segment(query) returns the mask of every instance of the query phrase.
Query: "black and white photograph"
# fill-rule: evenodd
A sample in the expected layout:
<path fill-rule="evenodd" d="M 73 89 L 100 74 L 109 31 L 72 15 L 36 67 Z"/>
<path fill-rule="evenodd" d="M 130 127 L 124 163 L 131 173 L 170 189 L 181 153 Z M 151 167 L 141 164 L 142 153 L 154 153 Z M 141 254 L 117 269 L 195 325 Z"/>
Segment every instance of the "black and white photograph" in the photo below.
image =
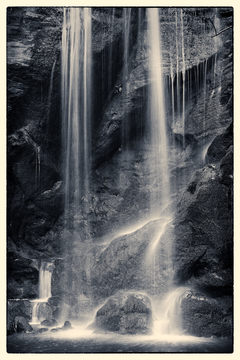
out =
<path fill-rule="evenodd" d="M 41 6 L 36 3 L 32 6 L 10 6 L 5 9 L 6 23 L 6 136 L 7 167 L 6 284 L 6 319 L 1 321 L 6 328 L 6 353 L 11 354 L 57 354 L 97 354 L 135 354 L 233 354 L 235 341 L 233 309 L 237 305 L 233 301 L 233 166 L 233 65 L 234 6 L 163 7 L 79 6 Z"/>

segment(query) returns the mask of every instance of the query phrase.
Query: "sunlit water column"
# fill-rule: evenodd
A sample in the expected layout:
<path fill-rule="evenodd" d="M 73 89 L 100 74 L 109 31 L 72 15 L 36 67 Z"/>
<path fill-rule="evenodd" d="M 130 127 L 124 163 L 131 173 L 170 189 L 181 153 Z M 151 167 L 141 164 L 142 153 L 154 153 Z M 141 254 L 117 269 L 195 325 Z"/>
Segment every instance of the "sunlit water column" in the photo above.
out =
<path fill-rule="evenodd" d="M 73 209 L 73 227 L 74 225 L 74 216 L 78 211 L 80 204 L 80 197 L 86 198 L 85 204 L 89 203 L 87 201 L 89 190 L 89 175 L 91 163 L 91 143 L 90 134 L 91 112 L 90 106 L 91 90 L 91 65 L 92 61 L 91 50 L 91 8 L 64 8 L 64 14 L 62 36 L 62 130 L 64 161 L 65 193 L 65 217 L 67 222 L 71 220 L 68 217 L 70 208 Z"/>
<path fill-rule="evenodd" d="M 63 157 L 63 173 L 65 188 L 65 200 L 64 204 L 65 228 L 63 246 L 63 252 L 66 257 L 78 252 L 78 247 L 86 238 L 90 239 L 90 228 L 88 220 L 84 223 L 84 229 L 79 230 L 79 218 L 83 217 L 87 219 L 90 200 L 89 196 L 91 161 L 91 109 L 92 59 L 91 8 L 64 8 L 62 35 L 62 67 L 61 71 L 62 81 L 62 135 Z M 72 268 L 80 265 L 78 261 L 74 264 L 69 264 L 69 260 L 66 260 L 62 276 L 63 303 L 61 317 L 64 319 L 70 316 L 68 307 L 66 301 L 66 294 L 73 294 L 77 295 L 80 290 L 77 286 L 72 273 Z M 69 229 L 72 234 L 72 238 L 68 239 Z M 75 236 L 77 236 L 77 241 L 73 241 Z"/>
<path fill-rule="evenodd" d="M 159 16 L 158 9 L 152 8 L 147 10 L 147 15 L 149 31 L 149 62 L 150 84 L 150 105 L 149 114 L 151 126 L 151 138 L 154 160 L 151 164 L 151 171 L 157 174 L 157 180 L 158 185 L 157 194 L 153 193 L 159 205 L 159 214 L 165 207 L 164 214 L 158 235 L 148 248 L 146 255 L 146 263 L 147 269 L 150 269 L 150 281 L 153 281 L 153 286 L 146 290 L 152 295 L 154 324 L 153 329 L 154 333 L 161 334 L 177 334 L 181 333 L 181 300 L 185 293 L 186 289 L 179 288 L 175 289 L 173 285 L 172 249 L 172 245 L 174 237 L 174 231 L 171 225 L 173 219 L 170 203 L 170 177 L 168 165 L 168 155 L 169 151 L 167 127 L 165 109 L 165 101 L 164 96 L 165 92 L 162 71 L 162 55 Z M 154 205 L 156 211 L 156 205 Z"/>
<path fill-rule="evenodd" d="M 167 223 L 169 223 L 171 217 L 170 210 L 170 181 L 168 165 L 168 153 L 169 151 L 166 118 L 164 93 L 165 95 L 164 82 L 162 71 L 162 55 L 159 17 L 158 8 L 147 8 L 148 31 L 149 53 L 149 75 L 150 79 L 149 98 L 149 108 L 150 134 L 149 172 L 153 175 L 152 184 L 152 188 L 150 200 L 150 211 L 152 215 L 160 217 L 163 210 L 164 212 L 163 224 L 159 228 L 159 234 L 147 250 L 146 259 L 146 264 L 150 278 L 149 280 L 151 285 L 149 290 L 153 294 L 159 293 L 159 273 L 163 265 L 169 266 L 164 261 L 169 258 L 169 254 L 171 247 L 171 242 L 163 242 L 162 239 Z M 164 255 L 159 259 L 159 252 Z M 152 250 L 154 245 L 154 252 Z"/>
<path fill-rule="evenodd" d="M 167 129 L 165 109 L 164 86 L 162 71 L 161 42 L 158 8 L 149 8 L 147 11 L 147 15 L 149 30 L 148 32 L 149 36 L 149 69 L 150 83 L 149 106 L 150 129 L 151 135 L 152 157 L 153 160 L 151 166 L 154 173 L 156 173 L 156 178 L 157 188 L 153 195 L 154 198 L 151 201 L 151 206 L 153 207 L 153 211 L 165 206 L 170 203 L 170 187 L 168 163 L 168 154 L 169 148 L 168 144 Z"/>

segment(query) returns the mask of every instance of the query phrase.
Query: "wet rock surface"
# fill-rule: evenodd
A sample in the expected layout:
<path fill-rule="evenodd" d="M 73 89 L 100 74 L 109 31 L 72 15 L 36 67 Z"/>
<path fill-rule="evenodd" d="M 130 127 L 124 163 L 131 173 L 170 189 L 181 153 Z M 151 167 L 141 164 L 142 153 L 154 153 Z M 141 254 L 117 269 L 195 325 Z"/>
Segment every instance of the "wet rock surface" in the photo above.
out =
<path fill-rule="evenodd" d="M 233 255 L 232 242 L 232 233 L 233 229 L 232 218 L 233 205 L 232 190 L 232 148 L 229 146 L 231 141 L 228 128 L 223 136 L 228 137 L 225 147 L 224 155 L 220 162 L 208 165 L 196 172 L 178 204 L 178 210 L 175 221 L 175 259 L 174 264 L 177 281 L 185 281 L 191 279 L 191 282 L 201 288 L 210 292 L 228 295 L 232 293 L 232 259 Z"/>
<path fill-rule="evenodd" d="M 34 262 L 30 259 L 25 258 L 14 252 L 9 252 L 8 259 L 8 274 L 9 278 L 8 285 L 8 299 L 24 299 L 28 298 L 31 299 L 37 297 L 38 291 L 38 275 L 39 273 Z"/>
<path fill-rule="evenodd" d="M 148 297 L 140 293 L 129 293 L 119 292 L 114 296 L 108 299 L 105 304 L 97 312 L 95 322 L 96 326 L 102 330 L 109 331 L 118 332 L 122 334 L 144 334 L 148 333 L 151 329 L 151 324 L 152 320 L 151 315 L 151 303 Z"/>
<path fill-rule="evenodd" d="M 130 40 L 128 93 L 123 92 L 123 57 L 118 55 L 123 52 L 123 30 L 122 9 L 98 8 L 93 9 L 93 71 L 96 75 L 93 122 L 94 133 L 92 141 L 94 150 L 91 197 L 88 215 L 79 212 L 76 234 L 70 227 L 67 233 L 63 231 L 64 178 L 62 173 L 60 93 L 61 33 L 63 8 L 19 8 L 8 8 L 8 242 L 8 298 L 38 298 L 38 267 L 32 259 L 55 259 L 56 266 L 52 279 L 53 296 L 43 310 L 49 319 L 58 316 L 63 293 L 67 305 L 75 314 L 87 308 L 88 299 L 92 297 L 96 303 L 112 295 L 120 289 L 141 289 L 143 255 L 154 231 L 152 224 L 138 232 L 125 236 L 119 236 L 110 243 L 103 243 L 107 233 L 116 233 L 120 224 L 126 225 L 130 219 L 144 218 L 149 210 L 149 197 L 152 191 L 147 180 L 149 169 L 145 168 L 146 154 L 142 141 L 147 134 L 147 94 L 149 82 L 147 70 L 147 38 L 146 23 L 143 16 L 139 18 L 140 33 L 134 24 L 134 35 Z M 215 17 L 211 9 L 185 9 L 183 13 L 184 39 L 189 49 L 186 65 L 187 72 L 186 93 L 186 149 L 182 148 L 183 130 L 179 121 L 172 125 L 172 107 L 167 103 L 168 130 L 172 140 L 177 142 L 180 155 L 175 164 L 170 165 L 173 177 L 181 182 L 180 191 L 187 186 L 178 204 L 175 222 L 174 267 L 176 283 L 186 283 L 206 293 L 212 300 L 202 302 L 194 297 L 185 302 L 186 328 L 192 333 L 224 335 L 229 333 L 230 320 L 228 303 L 232 293 L 232 226 L 233 192 L 232 101 L 232 38 L 231 29 L 222 33 L 220 47 L 218 51 L 213 45 L 214 28 L 206 19 Z M 165 83 L 171 83 L 171 65 L 174 77 L 175 95 L 177 90 L 175 35 L 176 18 L 174 9 L 164 9 L 161 17 L 162 25 L 163 47 L 170 46 L 174 58 L 169 59 L 169 52 L 163 52 Z M 11 325 L 16 315 L 31 320 L 30 303 L 12 304 L 8 305 Z M 122 331 L 130 332 L 141 327 L 141 320 L 133 314 L 122 320 Z M 195 163 L 194 150 L 211 140 L 207 151 L 205 167 Z M 231 10 L 222 9 L 217 12 L 220 21 L 216 30 L 231 25 Z M 130 143 L 130 150 L 121 148 L 122 127 L 127 123 Z M 104 81 L 108 76 L 110 62 L 112 67 L 111 81 Z M 216 324 L 215 328 L 210 324 L 208 308 Z M 177 26 L 180 45 L 181 22 L 179 17 Z M 72 281 L 62 276 L 64 270 L 68 270 Z M 181 61 L 177 80 L 182 84 Z M 60 282 L 69 284 L 64 292 L 59 286 Z M 83 293 L 82 300 L 76 296 L 80 288 Z M 196 323 L 191 324 L 190 317 L 196 315 Z M 228 299 L 219 305 L 220 296 Z M 69 293 L 68 287 L 74 289 L 74 297 Z M 52 72 L 52 94 L 49 93 Z M 214 313 L 214 306 L 218 309 L 219 317 Z M 170 98 L 171 88 L 168 84 L 167 91 Z M 66 268 L 64 262 L 74 265 Z M 81 199 L 81 205 L 86 203 L 86 199 Z M 183 182 L 189 176 L 188 185 Z M 62 249 L 68 251 L 63 256 Z M 148 323 L 145 318 L 143 328 Z M 93 295 L 88 291 L 91 286 Z M 91 239 L 93 243 L 85 245 Z M 208 325 L 203 329 L 204 322 Z"/>
<path fill-rule="evenodd" d="M 16 331 L 15 326 L 15 317 L 19 317 L 26 320 L 23 320 L 25 325 L 27 324 L 25 323 L 31 320 L 32 312 L 32 305 L 30 301 L 25 299 L 26 300 L 18 300 L 12 299 L 14 300 L 8 300 L 8 304 L 7 325 L 7 330 L 8 334 L 10 334 Z"/>
<path fill-rule="evenodd" d="M 142 228 L 128 235 L 120 237 L 114 240 L 104 249 L 97 255 L 96 260 L 92 265 L 91 278 L 91 284 L 95 298 L 105 298 L 114 294 L 117 290 L 124 289 L 141 289 L 143 285 L 142 283 L 144 276 L 144 270 L 143 265 L 146 248 L 152 240 L 155 234 L 158 233 L 160 222 L 154 221 L 146 225 Z"/>
<path fill-rule="evenodd" d="M 48 320 L 43 320 L 41 323 L 42 326 L 51 327 L 56 326 L 58 324 L 56 320 L 54 319 L 50 319 Z"/>
<path fill-rule="evenodd" d="M 232 299 L 228 297 L 213 298 L 197 292 L 193 290 L 188 296 L 184 298 L 181 305 L 182 309 L 182 319 L 183 317 L 182 326 L 186 333 L 196 336 L 211 337 L 211 336 L 224 337 L 232 337 Z"/>
<path fill-rule="evenodd" d="M 32 327 L 31 326 L 25 318 L 21 316 L 16 316 L 14 319 L 14 331 L 17 332 L 22 332 L 29 333 L 33 331 Z"/>

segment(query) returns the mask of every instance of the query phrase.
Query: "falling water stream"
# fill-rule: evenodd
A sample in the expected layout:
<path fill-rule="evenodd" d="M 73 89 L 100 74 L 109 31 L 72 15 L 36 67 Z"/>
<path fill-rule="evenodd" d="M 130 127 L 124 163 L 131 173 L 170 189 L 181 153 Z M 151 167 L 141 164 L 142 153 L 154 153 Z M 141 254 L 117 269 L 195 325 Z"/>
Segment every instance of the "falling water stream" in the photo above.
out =
<path fill-rule="evenodd" d="M 123 11 L 123 34 L 124 38 L 123 51 L 123 75 L 122 79 L 123 83 L 122 85 L 123 91 L 123 95 L 126 103 L 126 107 L 128 106 L 129 86 L 129 78 L 128 80 L 129 72 L 129 44 L 130 36 L 131 14 L 131 8 L 124 8 Z M 126 115 L 123 122 L 122 129 L 122 150 L 127 150 L 128 146 L 129 126 L 129 119 L 127 115 Z M 128 113 L 128 111 L 125 112 Z"/>
<path fill-rule="evenodd" d="M 90 105 L 91 89 L 91 8 L 64 8 L 64 15 L 62 37 L 62 133 L 64 154 L 65 194 L 65 217 L 67 222 L 71 221 L 69 215 L 70 206 L 73 210 L 73 216 L 71 216 L 74 225 L 75 216 L 79 210 L 81 197 L 88 198 L 89 188 L 89 174 L 91 165 L 90 136 L 90 129 L 91 109 Z M 85 200 L 85 204 L 89 203 Z"/>
<path fill-rule="evenodd" d="M 161 240 L 172 220 L 170 189 L 170 179 L 168 165 L 168 158 L 169 150 L 164 96 L 165 92 L 162 70 L 162 64 L 161 31 L 159 17 L 159 10 L 155 8 L 147 9 L 147 17 L 149 29 L 149 70 L 151 82 L 150 91 L 150 107 L 151 139 L 153 151 L 152 158 L 154 159 L 150 165 L 157 174 L 157 190 L 151 200 L 152 211 L 160 213 L 162 208 L 168 208 L 164 212 L 169 215 L 162 220 L 162 225 L 157 236 L 152 242 L 148 248 L 146 256 L 146 263 L 150 269 L 153 286 L 153 297 L 161 293 L 160 284 L 157 283 L 157 274 L 162 271 L 165 265 L 165 272 L 164 285 L 167 298 L 162 300 L 157 307 L 154 308 L 154 316 L 155 320 L 153 329 L 156 333 L 161 334 L 172 332 L 179 332 L 180 328 L 176 329 L 177 325 L 176 317 L 180 316 L 181 291 L 173 290 L 172 279 L 172 253 L 173 232 L 170 232 L 169 238 Z M 167 326 L 158 326 L 160 321 L 160 324 L 163 318 Z M 159 259 L 159 253 L 163 253 Z M 156 197 L 158 205 L 156 207 Z M 171 298 L 171 304 L 168 302 Z"/>
<path fill-rule="evenodd" d="M 164 93 L 164 85 L 162 71 L 161 42 L 158 9 L 152 8 L 147 10 L 147 16 L 149 28 L 149 74 L 151 83 L 150 88 L 149 112 L 150 120 L 151 143 L 152 149 L 152 158 L 153 160 L 150 166 L 152 166 L 156 172 L 156 186 L 157 188 L 151 200 L 152 211 L 159 211 L 159 206 L 165 207 L 170 201 L 170 188 L 168 162 L 168 144 Z"/>
<path fill-rule="evenodd" d="M 147 17 L 148 49 L 149 60 L 148 65 L 149 84 L 148 92 L 149 158 L 148 168 L 155 177 L 150 195 L 149 214 L 150 221 L 157 219 L 160 223 L 159 228 L 146 250 L 144 268 L 146 272 L 147 292 L 152 301 L 153 317 L 153 330 L 151 339 L 167 335 L 182 335 L 181 302 L 190 289 L 184 287 L 174 288 L 173 281 L 172 246 L 174 241 L 173 218 L 169 164 L 170 148 L 169 144 L 165 94 L 167 93 L 164 81 L 161 30 L 161 25 L 158 8 L 148 8 L 146 11 Z M 65 233 L 70 228 L 81 236 L 77 221 L 79 212 L 87 213 L 89 204 L 89 195 L 91 187 L 90 176 L 92 163 L 91 152 L 91 106 L 92 84 L 92 16 L 90 8 L 64 8 L 62 35 L 61 91 L 62 109 L 62 137 L 65 196 L 64 203 Z M 169 81 L 172 129 L 175 125 L 177 117 L 181 118 L 183 148 L 185 148 L 185 127 L 186 105 L 185 91 L 190 97 L 191 83 L 191 74 L 186 69 L 185 59 L 184 28 L 183 11 L 175 11 L 176 55 L 170 54 L 170 74 Z M 42 261 L 39 273 L 39 298 L 33 300 L 32 319 L 33 324 L 39 323 L 45 319 L 44 307 L 51 295 L 52 263 Z M 123 8 L 123 50 L 122 89 L 123 95 L 127 100 L 129 89 L 129 60 L 130 56 L 131 8 Z M 76 336 L 72 330 L 67 333 L 50 334 L 53 337 L 81 336 L 89 338 L 101 336 L 88 327 L 92 323 L 92 314 L 90 314 L 87 322 L 76 328 Z M 194 74 L 196 87 L 200 86 L 200 76 L 203 76 L 204 124 L 205 126 L 207 86 L 207 59 L 201 68 L 196 65 Z M 122 150 L 127 150 L 127 139 L 129 131 L 129 119 L 127 115 L 123 121 L 121 137 L 122 143 Z M 36 185 L 39 186 L 40 170 L 40 147 L 36 147 Z M 54 72 L 56 61 L 52 65 L 48 102 L 48 111 L 50 111 Z M 140 221 L 137 227 L 125 228 L 118 236 L 136 231 L 145 225 Z M 113 9 L 110 17 L 111 41 L 115 19 L 115 9 Z M 141 39 L 140 32 L 142 16 L 140 9 L 138 15 L 138 43 Z M 86 280 L 91 288 L 91 263 L 89 263 Z M 69 282 L 69 289 L 71 289 L 71 276 L 65 271 L 63 283 Z M 112 88 L 112 67 L 108 73 L 108 88 Z M 109 60 L 113 58 L 112 43 L 109 49 Z M 209 143 L 203 151 L 204 162 Z M 67 313 L 63 306 L 62 313 L 66 320 Z M 216 71 L 216 56 L 213 70 Z M 89 300 L 81 294 L 85 301 Z"/>
<path fill-rule="evenodd" d="M 40 184 L 41 168 L 41 147 L 36 144 L 35 147 L 35 187 L 37 190 Z"/>
<path fill-rule="evenodd" d="M 47 127 L 49 122 L 50 117 L 51 105 L 52 97 L 53 85 L 54 73 L 56 64 L 56 60 L 54 60 L 52 67 L 50 79 L 49 89 L 48 96 L 47 113 Z"/>
<path fill-rule="evenodd" d="M 51 294 L 51 282 L 53 266 L 53 263 L 49 262 L 42 261 L 40 266 L 39 275 L 39 298 L 32 301 L 33 306 L 32 311 L 32 318 L 31 323 L 34 324 L 38 324 L 43 320 L 46 318 L 46 304 L 48 300 L 52 295 Z"/>
<path fill-rule="evenodd" d="M 88 211 L 89 205 L 90 175 L 92 159 L 91 158 L 91 98 L 92 76 L 92 12 L 91 8 L 64 8 L 63 26 L 62 33 L 62 98 L 62 139 L 64 166 L 63 166 L 65 189 L 64 209 L 65 223 L 63 244 L 65 256 L 79 252 L 78 247 L 81 246 L 81 241 L 90 233 L 88 220 L 86 221 L 84 229 L 79 230 L 79 214 L 82 213 L 84 217 Z M 69 260 L 65 259 L 63 280 L 61 285 L 64 293 L 61 317 L 66 319 L 69 315 L 69 306 L 65 297 L 69 291 L 74 292 L 75 287 L 69 265 Z M 68 246 L 67 235 L 70 227 L 77 234 L 79 241 L 73 246 Z M 76 264 L 71 266 L 80 266 L 77 259 Z"/>
<path fill-rule="evenodd" d="M 183 12 L 181 8 L 181 33 L 182 43 L 181 41 L 182 49 L 182 119 L 183 137 L 183 148 L 185 148 L 185 80 L 186 72 L 185 59 L 185 55 L 184 36 L 184 29 L 183 16 Z"/>

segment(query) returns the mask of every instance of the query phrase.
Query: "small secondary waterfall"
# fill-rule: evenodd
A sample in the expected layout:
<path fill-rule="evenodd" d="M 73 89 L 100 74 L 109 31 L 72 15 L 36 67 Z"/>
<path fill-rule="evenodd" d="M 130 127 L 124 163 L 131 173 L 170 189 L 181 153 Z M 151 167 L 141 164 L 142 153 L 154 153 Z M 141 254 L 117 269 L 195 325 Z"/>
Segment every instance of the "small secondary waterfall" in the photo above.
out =
<path fill-rule="evenodd" d="M 47 113 L 47 122 L 49 122 L 51 106 L 51 102 L 52 96 L 53 84 L 54 74 L 56 63 L 56 59 L 53 63 L 51 72 L 49 88 L 48 96 Z"/>
<path fill-rule="evenodd" d="M 153 332 L 156 333 L 160 333 L 165 335 L 170 334 L 175 335 L 183 333 L 182 332 L 181 304 L 182 300 L 189 292 L 189 288 L 185 287 L 179 287 L 170 291 L 167 295 L 163 300 L 155 300 L 153 304 L 155 318 Z"/>
<path fill-rule="evenodd" d="M 40 184 L 41 167 L 41 147 L 37 145 L 35 145 L 35 177 L 35 187 L 37 190 Z"/>
<path fill-rule="evenodd" d="M 91 141 L 90 132 L 91 110 L 90 106 L 91 88 L 91 8 L 64 8 L 64 15 L 62 37 L 62 129 L 64 160 L 65 186 L 65 218 L 67 223 L 72 221 L 74 226 L 75 215 L 77 215 L 80 204 L 80 198 L 84 196 L 86 207 L 88 202 L 87 199 L 89 191 L 89 177 L 91 165 Z M 69 217 L 69 211 L 71 207 L 73 211 L 73 216 Z"/>
<path fill-rule="evenodd" d="M 30 321 L 34 324 L 38 324 L 39 323 L 46 318 L 46 313 L 47 311 L 46 304 L 48 300 L 52 295 L 51 294 L 51 281 L 53 268 L 53 264 L 52 262 L 48 262 L 42 261 L 40 266 L 39 275 L 39 298 L 32 301 L 33 305 L 32 312 L 32 321 Z"/>

